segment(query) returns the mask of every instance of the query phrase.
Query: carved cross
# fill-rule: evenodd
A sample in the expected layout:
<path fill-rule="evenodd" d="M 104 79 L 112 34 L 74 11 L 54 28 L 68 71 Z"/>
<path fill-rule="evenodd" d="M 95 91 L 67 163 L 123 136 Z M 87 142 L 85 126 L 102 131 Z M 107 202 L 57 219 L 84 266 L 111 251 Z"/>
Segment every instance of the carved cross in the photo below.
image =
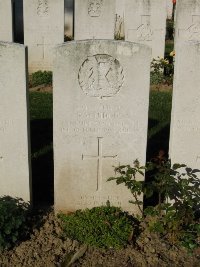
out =
<path fill-rule="evenodd" d="M 151 16 L 149 15 L 141 15 L 141 25 L 135 29 L 128 29 L 128 37 L 130 40 L 129 36 L 133 36 L 135 40 L 146 42 L 151 42 L 153 39 L 154 32 L 155 32 L 159 31 L 161 35 L 164 30 L 162 29 L 152 29 L 151 26 Z"/>
<path fill-rule="evenodd" d="M 43 37 L 42 40 L 43 40 L 41 44 L 37 44 L 37 46 L 42 46 L 43 52 L 43 60 L 45 58 L 46 46 L 52 46 L 52 44 L 49 44 L 45 43 L 45 37 Z"/>
<path fill-rule="evenodd" d="M 98 140 L 97 147 L 97 155 L 83 155 L 82 153 L 82 160 L 88 159 L 91 160 L 97 160 L 97 184 L 96 191 L 99 191 L 101 189 L 102 185 L 102 176 L 103 164 L 103 160 L 107 158 L 115 158 L 118 156 L 116 155 L 111 156 L 107 155 L 103 155 L 103 137 L 97 137 L 97 142 Z"/>
<path fill-rule="evenodd" d="M 187 38 L 185 39 L 191 41 L 200 40 L 200 15 L 192 15 L 192 23 L 188 28 L 184 29 L 178 29 L 178 36 L 183 37 Z"/>

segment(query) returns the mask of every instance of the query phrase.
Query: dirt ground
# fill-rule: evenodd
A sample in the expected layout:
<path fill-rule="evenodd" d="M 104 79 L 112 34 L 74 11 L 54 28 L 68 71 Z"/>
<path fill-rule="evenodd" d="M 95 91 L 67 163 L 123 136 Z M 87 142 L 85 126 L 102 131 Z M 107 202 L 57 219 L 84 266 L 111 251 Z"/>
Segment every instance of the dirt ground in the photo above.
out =
<path fill-rule="evenodd" d="M 168 244 L 154 235 L 143 232 L 140 236 L 134 243 L 123 249 L 119 250 L 115 250 L 111 249 L 107 250 L 102 250 L 88 247 L 70 239 L 64 240 L 61 236 L 61 230 L 60 223 L 54 214 L 50 211 L 43 219 L 43 223 L 39 228 L 34 230 L 31 236 L 11 250 L 2 252 L 0 255 L 0 266 L 4 267 L 65 267 L 69 266 L 76 267 L 129 267 L 171 267 L 175 266 L 180 267 L 200 267 L 200 251 L 196 250 L 191 256 L 184 248 L 173 247 Z"/>

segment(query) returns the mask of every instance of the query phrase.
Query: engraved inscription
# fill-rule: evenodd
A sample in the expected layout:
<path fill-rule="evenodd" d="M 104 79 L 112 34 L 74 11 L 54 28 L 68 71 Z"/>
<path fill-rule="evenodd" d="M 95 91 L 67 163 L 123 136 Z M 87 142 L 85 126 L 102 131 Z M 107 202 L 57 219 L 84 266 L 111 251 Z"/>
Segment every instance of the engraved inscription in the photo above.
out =
<path fill-rule="evenodd" d="M 97 137 L 98 143 L 98 151 L 96 156 L 92 155 L 83 155 L 82 153 L 82 160 L 89 159 L 96 159 L 97 161 L 97 186 L 96 191 L 99 191 L 101 189 L 102 181 L 102 173 L 103 163 L 103 159 L 110 158 L 115 158 L 118 156 L 116 155 L 113 156 L 103 155 L 103 151 L 102 142 L 103 138 L 101 137 Z"/>
<path fill-rule="evenodd" d="M 37 11 L 38 16 L 43 17 L 45 17 L 49 15 L 49 3 L 48 1 L 50 0 L 38 0 Z"/>
<path fill-rule="evenodd" d="M 146 15 L 142 16 L 142 24 L 138 27 L 137 32 L 137 39 L 140 41 L 152 41 L 153 34 L 153 30 L 151 28 L 150 21 L 150 17 L 149 15 Z"/>
<path fill-rule="evenodd" d="M 60 130 L 65 137 L 70 136 L 76 134 L 76 135 L 83 134 L 89 134 L 87 133 L 93 134 L 97 136 L 109 136 L 114 135 L 114 136 L 123 134 L 127 134 L 127 135 L 142 131 L 139 120 L 135 119 L 134 121 L 129 118 L 132 116 L 130 111 L 126 111 L 121 105 L 115 105 L 111 106 L 107 104 L 100 103 L 94 107 L 96 108 L 86 105 L 81 105 L 76 109 L 74 111 L 74 117 L 70 120 L 63 120 L 61 125 Z"/>
<path fill-rule="evenodd" d="M 82 195 L 84 196 L 80 196 L 80 201 L 79 199 L 76 203 L 77 206 L 87 206 L 106 205 L 106 204 L 108 201 L 112 204 L 111 205 L 119 206 L 123 205 L 122 204 L 120 200 L 121 198 L 118 196 L 108 196 L 107 198 L 103 196 L 94 196 Z"/>
<path fill-rule="evenodd" d="M 99 17 L 101 14 L 103 4 L 103 0 L 88 0 L 88 12 L 89 16 L 94 17 Z"/>
<path fill-rule="evenodd" d="M 89 57 L 84 61 L 79 70 L 78 79 L 80 86 L 86 95 L 93 97 L 100 97 L 100 98 L 113 96 L 119 92 L 124 82 L 124 78 L 123 69 L 118 60 L 109 55 L 105 54 L 99 54 Z"/>

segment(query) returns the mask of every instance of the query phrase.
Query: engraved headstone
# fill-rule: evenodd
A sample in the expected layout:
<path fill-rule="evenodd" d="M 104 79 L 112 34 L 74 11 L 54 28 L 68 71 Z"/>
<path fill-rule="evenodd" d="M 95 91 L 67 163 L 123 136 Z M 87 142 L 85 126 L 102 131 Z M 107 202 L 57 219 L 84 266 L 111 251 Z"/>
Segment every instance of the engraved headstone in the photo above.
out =
<path fill-rule="evenodd" d="M 55 210 L 71 211 L 106 204 L 108 199 L 112 205 L 121 206 L 126 210 L 138 212 L 137 208 L 128 203 L 132 196 L 124 186 L 118 186 L 113 182 L 106 182 L 107 178 L 114 175 L 114 166 L 121 164 L 132 164 L 137 157 L 143 166 L 145 163 L 147 132 L 149 88 L 149 77 L 151 54 L 150 48 L 143 45 L 126 42 L 106 40 L 90 40 L 72 42 L 57 47 L 54 71 L 54 155 L 55 177 Z"/>
<path fill-rule="evenodd" d="M 166 8 L 166 0 L 150 0 L 152 1 L 146 0 L 126 0 L 125 9 L 125 40 L 138 43 L 145 44 L 152 48 L 152 58 L 164 57 L 165 44 L 166 24 L 167 9 Z"/>
<path fill-rule="evenodd" d="M 188 0 L 180 0 L 182 1 L 177 1 L 176 12 L 176 17 L 175 26 L 176 24 L 175 31 L 175 44 L 176 46 L 179 42 L 190 41 L 200 41 L 200 1 Z"/>
<path fill-rule="evenodd" d="M 24 0 L 23 4 L 24 6 L 24 42 L 28 47 L 29 67 L 29 71 L 32 72 L 39 70 L 52 70 L 53 59 L 53 55 L 52 48 L 56 45 L 64 42 L 64 0 L 32 0 L 30 1 Z"/>
<path fill-rule="evenodd" d="M 31 178 L 30 171 L 30 158 L 29 135 L 27 107 L 27 78 L 26 57 L 25 48 L 23 45 L 0 42 L 0 141 L 0 196 L 7 195 L 14 197 L 18 197 L 22 198 L 26 201 L 30 201 L 31 198 L 30 193 Z"/>
<path fill-rule="evenodd" d="M 172 118 L 170 140 L 170 151 L 169 155 L 173 163 L 184 163 L 193 168 L 200 169 L 200 115 L 200 77 L 199 73 L 200 67 L 200 42 L 194 42 L 190 42 L 180 43 L 177 45 L 175 66 L 175 76 L 173 94 L 173 99 Z"/>
<path fill-rule="evenodd" d="M 0 0 L 0 41 L 7 41 L 11 42 L 13 41 L 13 37 L 12 14 L 12 0 Z"/>
<path fill-rule="evenodd" d="M 94 39 L 114 39 L 115 17 L 115 8 L 116 10 L 115 0 L 75 0 L 75 19 L 74 38 L 75 40 Z"/>

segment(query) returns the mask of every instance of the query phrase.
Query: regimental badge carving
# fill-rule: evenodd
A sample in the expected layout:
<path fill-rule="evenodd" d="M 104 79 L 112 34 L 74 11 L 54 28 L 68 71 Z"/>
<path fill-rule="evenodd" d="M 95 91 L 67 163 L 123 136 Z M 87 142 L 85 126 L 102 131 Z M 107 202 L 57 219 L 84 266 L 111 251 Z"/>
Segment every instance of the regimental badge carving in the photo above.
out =
<path fill-rule="evenodd" d="M 196 24 L 192 24 L 187 30 L 187 34 L 189 42 L 190 41 L 200 41 L 200 23 L 194 23 Z"/>
<path fill-rule="evenodd" d="M 142 24 L 138 27 L 137 32 L 137 39 L 140 41 L 152 41 L 153 34 L 153 30 L 151 28 L 150 17 L 149 15 L 145 15 L 143 16 L 142 17 Z"/>
<path fill-rule="evenodd" d="M 101 14 L 103 4 L 103 0 L 88 0 L 88 14 L 92 17 L 99 17 Z"/>
<path fill-rule="evenodd" d="M 123 69 L 118 60 L 109 55 L 105 54 L 96 54 L 98 55 L 91 56 L 86 59 L 81 66 L 79 70 L 78 79 L 80 86 L 86 95 L 93 97 L 101 97 L 99 98 L 107 97 L 111 97 L 118 93 L 123 85 L 124 81 L 124 76 Z"/>
<path fill-rule="evenodd" d="M 48 0 L 38 0 L 37 11 L 38 16 L 43 17 L 45 17 L 49 15 L 49 4 Z"/>

